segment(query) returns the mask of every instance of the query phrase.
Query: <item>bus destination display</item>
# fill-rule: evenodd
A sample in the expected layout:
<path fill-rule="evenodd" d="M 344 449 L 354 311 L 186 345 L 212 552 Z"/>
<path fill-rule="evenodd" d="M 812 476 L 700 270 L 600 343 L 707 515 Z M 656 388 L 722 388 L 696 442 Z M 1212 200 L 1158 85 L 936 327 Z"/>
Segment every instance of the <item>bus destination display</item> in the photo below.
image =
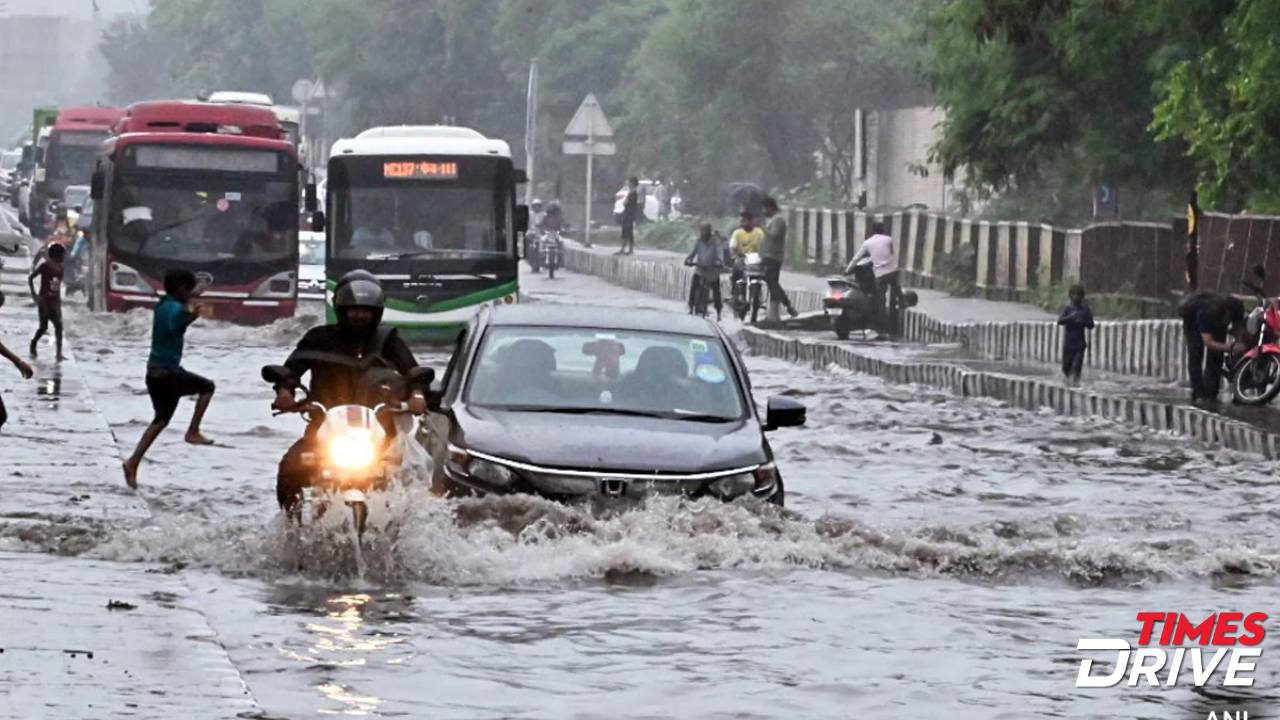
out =
<path fill-rule="evenodd" d="M 401 162 L 385 162 L 384 167 L 384 178 L 393 179 L 456 179 L 458 175 L 458 164 L 454 162 L 403 161 Z"/>
<path fill-rule="evenodd" d="M 275 151 L 244 150 L 194 146 L 170 145 L 142 145 L 135 148 L 135 163 L 137 167 L 170 169 L 257 173 L 275 173 L 280 171 L 280 157 Z"/>

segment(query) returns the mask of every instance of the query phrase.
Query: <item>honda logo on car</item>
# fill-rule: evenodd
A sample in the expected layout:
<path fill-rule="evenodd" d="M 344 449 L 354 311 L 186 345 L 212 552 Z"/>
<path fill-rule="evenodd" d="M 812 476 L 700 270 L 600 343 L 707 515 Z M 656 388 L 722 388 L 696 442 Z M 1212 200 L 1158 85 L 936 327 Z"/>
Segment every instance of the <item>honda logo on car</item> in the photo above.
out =
<path fill-rule="evenodd" d="M 1152 646 L 1153 635 L 1159 630 L 1158 645 L 1172 647 L 1172 653 L 1161 647 L 1140 647 L 1135 650 L 1128 640 L 1116 638 L 1080 639 L 1077 649 L 1081 651 L 1119 651 L 1114 669 L 1109 675 L 1091 675 L 1092 659 L 1082 659 L 1076 687 L 1112 687 L 1118 685 L 1128 669 L 1132 667 L 1127 685 L 1134 688 L 1142 676 L 1150 687 L 1161 685 L 1157 672 L 1161 671 L 1167 688 L 1176 685 L 1184 666 L 1192 669 L 1192 683 L 1197 689 L 1210 685 L 1216 671 L 1220 670 L 1221 685 L 1232 687 L 1252 687 L 1255 678 L 1239 676 L 1243 672 L 1254 672 L 1256 664 L 1245 660 L 1262 657 L 1262 649 L 1258 646 L 1266 635 L 1262 623 L 1269 616 L 1260 612 L 1249 613 L 1227 612 L 1215 613 L 1197 624 L 1182 613 L 1140 612 L 1136 618 L 1142 624 L 1138 646 Z M 1185 641 L 1196 641 L 1200 647 L 1181 647 Z M 1206 656 L 1205 647 L 1215 650 L 1210 658 Z"/>

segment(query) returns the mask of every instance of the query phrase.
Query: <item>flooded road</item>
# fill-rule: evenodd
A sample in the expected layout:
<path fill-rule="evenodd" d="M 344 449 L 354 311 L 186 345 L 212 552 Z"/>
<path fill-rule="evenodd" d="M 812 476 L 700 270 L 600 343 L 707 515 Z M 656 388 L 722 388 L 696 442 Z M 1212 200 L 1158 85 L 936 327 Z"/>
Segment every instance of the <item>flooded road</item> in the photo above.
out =
<path fill-rule="evenodd" d="M 160 563 L 182 573 L 259 703 L 274 719 L 349 716 L 436 718 L 851 718 L 883 713 L 930 714 L 942 718 L 1171 717 L 1230 705 L 1182 688 L 1076 690 L 1080 637 L 1122 637 L 1136 643 L 1139 611 L 1182 612 L 1197 620 L 1217 611 L 1267 612 L 1280 559 L 1273 462 L 1186 446 L 1183 441 L 1092 419 L 1068 420 L 848 374 L 818 372 L 772 360 L 748 358 L 758 400 L 785 393 L 809 405 L 808 426 L 770 435 L 788 490 L 788 510 L 659 500 L 632 514 L 598 516 L 528 498 L 439 503 L 413 488 L 373 513 L 371 547 L 357 556 L 346 536 L 322 524 L 294 543 L 284 537 L 274 508 L 274 465 L 302 427 L 296 417 L 270 417 L 271 392 L 258 376 L 261 365 L 278 362 L 319 313 L 263 329 L 196 327 L 188 334 L 186 365 L 219 385 L 204 431 L 224 446 L 192 449 L 180 440 L 192 404 L 186 401 L 140 471 L 141 492 L 156 516 L 135 526 L 93 527 L 83 555 L 107 560 Z M 150 315 L 96 317 L 68 310 L 71 345 L 124 454 L 130 451 L 152 414 L 141 380 L 149 335 Z M 553 281 L 534 276 L 525 287 L 537 301 L 682 308 L 569 274 Z M 1278 664 L 1264 651 L 1252 700 L 1275 688 Z M 0 545 L 50 551 L 30 536 L 0 538 Z M 444 355 L 421 351 L 419 361 L 443 369 Z"/>

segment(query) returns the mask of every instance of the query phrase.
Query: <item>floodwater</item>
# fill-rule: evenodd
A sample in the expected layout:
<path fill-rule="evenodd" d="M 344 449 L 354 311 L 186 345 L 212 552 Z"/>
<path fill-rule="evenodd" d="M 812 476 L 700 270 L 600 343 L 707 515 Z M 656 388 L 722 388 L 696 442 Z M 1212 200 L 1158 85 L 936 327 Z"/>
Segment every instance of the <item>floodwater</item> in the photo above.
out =
<path fill-rule="evenodd" d="M 370 544 L 358 555 L 341 529 L 323 523 L 292 542 L 282 533 L 274 502 L 275 462 L 301 429 L 297 417 L 270 417 L 271 394 L 257 369 L 280 360 L 318 313 L 266 328 L 196 327 L 188 334 L 188 366 L 219 384 L 204 430 L 224 446 L 195 449 L 180 443 L 188 402 L 141 470 L 142 492 L 155 516 L 144 524 L 92 528 L 84 556 L 130 563 L 161 563 L 182 573 L 259 703 L 273 719 L 348 716 L 472 719 L 839 718 L 927 715 L 942 718 L 1115 717 L 1173 718 L 1247 708 L 1257 720 L 1274 701 L 1277 661 L 1264 651 L 1252 690 L 1216 687 L 1075 689 L 1081 637 L 1118 637 L 1137 643 L 1139 611 L 1182 612 L 1196 620 L 1217 611 L 1268 612 L 1280 559 L 1275 464 L 1093 419 L 1069 420 L 840 372 L 819 372 L 768 359 L 748 359 L 759 400 L 785 393 L 809 405 L 808 426 L 771 435 L 788 488 L 788 509 L 660 500 L 627 514 L 601 515 L 527 498 L 439 502 L 418 487 L 373 510 Z M 140 373 L 149 337 L 149 315 L 95 317 L 69 310 L 70 343 L 126 455 L 151 416 Z M 535 300 L 673 308 L 665 303 L 576 275 L 528 281 Z M 0 545 L 49 552 L 28 534 L 28 543 L 0 536 Z M 424 351 L 419 360 L 443 370 L 444 356 Z"/>

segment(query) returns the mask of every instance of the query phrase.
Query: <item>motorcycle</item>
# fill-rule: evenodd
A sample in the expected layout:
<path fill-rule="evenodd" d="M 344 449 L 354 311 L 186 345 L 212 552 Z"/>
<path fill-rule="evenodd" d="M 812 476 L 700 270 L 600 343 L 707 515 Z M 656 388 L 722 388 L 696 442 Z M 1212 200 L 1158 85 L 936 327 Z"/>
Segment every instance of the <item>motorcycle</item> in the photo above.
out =
<path fill-rule="evenodd" d="M 876 276 L 869 260 L 847 268 L 844 275 L 827 278 L 828 294 L 823 301 L 824 312 L 828 314 L 834 310 L 836 314 L 831 319 L 832 330 L 840 340 L 846 340 L 853 331 L 860 331 L 865 336 L 866 330 L 875 329 L 876 313 Z M 902 292 L 901 305 L 905 308 L 914 307 L 918 302 L 918 295 L 912 290 Z"/>
<path fill-rule="evenodd" d="M 735 314 L 739 321 L 744 321 L 749 313 L 751 325 L 757 323 L 759 312 L 763 306 L 765 287 L 763 264 L 759 253 L 749 253 L 735 261 L 738 272 L 732 288 L 731 296 Z"/>
<path fill-rule="evenodd" d="M 540 242 L 544 264 L 548 271 L 548 277 L 554 279 L 555 271 L 562 266 L 562 258 L 563 242 L 558 231 L 553 230 L 545 232 Z"/>
<path fill-rule="evenodd" d="M 431 368 L 415 368 L 406 379 L 393 371 L 374 369 L 366 375 L 366 384 L 382 402 L 366 404 L 347 404 L 330 408 L 304 397 L 294 410 L 273 412 L 273 416 L 299 413 L 309 424 L 318 423 L 315 438 L 318 453 L 305 453 L 301 460 L 314 470 L 309 487 L 314 502 L 317 495 L 327 496 L 329 502 L 320 504 L 315 515 L 320 516 L 337 500 L 348 510 L 357 541 L 363 538 L 368 520 L 368 505 L 373 493 L 387 490 L 405 466 L 404 446 L 391 442 L 381 420 L 386 414 L 412 420 L 405 402 L 387 402 L 391 397 L 404 397 L 409 386 L 427 388 L 435 376 Z M 275 384 L 288 384 L 293 377 L 285 366 L 265 366 L 262 371 L 263 380 Z M 397 426 L 405 443 L 421 443 L 412 434 L 412 421 Z"/>
<path fill-rule="evenodd" d="M 1267 298 L 1262 286 L 1246 282 L 1245 286 L 1254 292 L 1259 301 L 1259 306 L 1248 315 L 1245 322 L 1245 337 L 1241 339 L 1248 350 L 1232 359 L 1228 364 L 1226 374 L 1231 386 L 1234 401 L 1240 404 L 1252 406 L 1266 405 L 1280 394 L 1280 303 L 1274 298 Z M 1265 283 L 1265 270 L 1258 265 L 1253 271 Z"/>

